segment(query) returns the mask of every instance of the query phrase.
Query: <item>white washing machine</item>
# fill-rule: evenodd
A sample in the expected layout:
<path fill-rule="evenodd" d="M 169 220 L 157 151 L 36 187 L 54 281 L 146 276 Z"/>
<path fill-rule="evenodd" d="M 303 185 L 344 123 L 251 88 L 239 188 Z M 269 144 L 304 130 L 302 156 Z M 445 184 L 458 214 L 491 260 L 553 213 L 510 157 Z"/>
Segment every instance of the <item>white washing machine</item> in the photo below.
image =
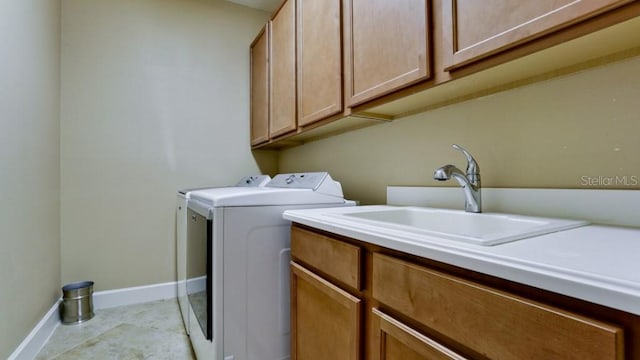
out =
<path fill-rule="evenodd" d="M 176 235 L 175 233 L 176 244 L 177 289 L 178 300 L 182 317 L 187 333 L 189 332 L 188 303 L 186 291 L 186 267 L 187 245 L 187 202 L 192 191 L 210 189 L 220 189 L 221 192 L 230 187 L 223 187 L 213 188 L 186 189 L 178 191 L 176 209 Z M 245 176 L 232 187 L 263 187 L 271 180 L 270 176 L 266 175 Z"/>
<path fill-rule="evenodd" d="M 335 181 L 325 171 L 314 173 L 278 174 L 263 188 L 234 189 L 223 193 L 212 190 L 193 191 L 188 202 L 188 237 L 187 296 L 191 306 L 189 311 L 190 325 L 190 339 L 198 359 L 227 360 L 273 360 L 288 359 L 290 352 L 289 290 L 290 222 L 281 218 L 284 210 L 293 209 L 346 206 L 352 206 L 356 203 L 344 199 L 340 183 Z"/>

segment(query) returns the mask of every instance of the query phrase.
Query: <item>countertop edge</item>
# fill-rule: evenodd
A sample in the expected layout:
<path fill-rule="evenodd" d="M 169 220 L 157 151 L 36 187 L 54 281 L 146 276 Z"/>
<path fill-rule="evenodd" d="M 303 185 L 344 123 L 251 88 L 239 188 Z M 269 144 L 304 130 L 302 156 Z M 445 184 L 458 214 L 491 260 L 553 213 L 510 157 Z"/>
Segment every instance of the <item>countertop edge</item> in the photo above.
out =
<path fill-rule="evenodd" d="M 635 314 L 640 316 L 640 284 L 627 284 L 623 281 L 616 280 L 548 266 L 508 257 L 491 255 L 469 246 L 457 246 L 449 241 L 438 244 L 415 243 L 407 239 L 401 239 L 377 232 L 354 228 L 329 219 L 325 219 L 321 216 L 306 215 L 297 210 L 292 210 L 284 212 L 283 217 L 287 220 L 321 230 L 395 250 L 441 262 L 474 271 L 546 290 Z"/>

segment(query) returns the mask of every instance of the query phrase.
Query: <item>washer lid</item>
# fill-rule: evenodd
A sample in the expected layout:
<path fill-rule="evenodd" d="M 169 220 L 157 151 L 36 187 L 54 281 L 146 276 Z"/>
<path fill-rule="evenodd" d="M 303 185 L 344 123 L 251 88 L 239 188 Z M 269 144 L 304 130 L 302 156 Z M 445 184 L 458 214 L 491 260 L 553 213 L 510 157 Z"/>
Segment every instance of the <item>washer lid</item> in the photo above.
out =
<path fill-rule="evenodd" d="M 281 205 L 320 204 L 340 204 L 344 203 L 344 199 L 340 197 L 319 193 L 309 189 L 294 189 L 272 188 L 262 187 L 264 188 L 229 188 L 230 191 L 219 191 L 207 190 L 192 192 L 190 195 L 190 202 L 196 201 L 204 205 L 211 207 L 240 206 L 258 206 Z M 239 190 L 248 190 L 246 191 L 237 191 Z"/>
<path fill-rule="evenodd" d="M 262 187 L 266 185 L 270 182 L 271 178 L 269 175 L 250 175 L 242 178 L 233 186 L 206 187 L 193 188 L 187 189 L 179 189 L 177 193 L 183 197 L 189 198 L 190 193 L 196 191 L 200 190 L 217 189 L 225 189 L 233 187 Z"/>
<path fill-rule="evenodd" d="M 298 205 L 303 204 L 343 204 L 344 200 L 340 183 L 332 179 L 327 172 L 318 173 L 279 174 L 264 187 L 211 189 L 195 191 L 190 194 L 190 201 L 197 201 L 202 205 L 207 205 L 211 207 L 238 206 Z"/>

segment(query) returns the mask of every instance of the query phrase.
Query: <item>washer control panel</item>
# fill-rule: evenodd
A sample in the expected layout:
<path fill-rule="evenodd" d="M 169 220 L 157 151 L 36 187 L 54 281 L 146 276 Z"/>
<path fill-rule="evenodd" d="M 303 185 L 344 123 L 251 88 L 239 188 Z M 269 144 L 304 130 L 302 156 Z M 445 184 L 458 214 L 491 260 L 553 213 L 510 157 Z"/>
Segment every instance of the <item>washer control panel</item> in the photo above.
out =
<path fill-rule="evenodd" d="M 328 195 L 342 197 L 343 195 L 341 185 L 338 181 L 334 181 L 327 172 L 309 172 L 305 173 L 289 173 L 276 175 L 266 186 L 267 187 L 299 189 L 306 189 Z"/>
<path fill-rule="evenodd" d="M 247 176 L 241 179 L 235 186 L 236 187 L 262 187 L 266 185 L 271 179 L 269 175 L 255 175 L 253 176 Z"/>
<path fill-rule="evenodd" d="M 268 187 L 299 188 L 310 189 L 314 190 L 318 188 L 328 176 L 328 172 L 312 172 L 308 173 L 301 173 L 279 174 L 274 177 L 267 185 Z"/>

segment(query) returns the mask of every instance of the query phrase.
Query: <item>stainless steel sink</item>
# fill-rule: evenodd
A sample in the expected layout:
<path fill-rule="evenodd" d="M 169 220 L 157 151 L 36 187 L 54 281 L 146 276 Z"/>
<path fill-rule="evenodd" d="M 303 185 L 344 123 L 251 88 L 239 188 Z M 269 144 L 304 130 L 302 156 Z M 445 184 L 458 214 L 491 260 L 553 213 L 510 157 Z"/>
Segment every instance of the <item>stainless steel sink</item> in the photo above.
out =
<path fill-rule="evenodd" d="M 406 207 L 385 207 L 380 209 L 350 213 L 339 215 L 346 219 L 363 223 L 370 226 L 380 226 L 401 231 L 427 235 L 481 245 L 488 246 L 500 244 L 512 241 L 588 225 L 586 221 L 569 220 L 494 213 L 471 213 L 462 211 L 430 208 Z"/>

